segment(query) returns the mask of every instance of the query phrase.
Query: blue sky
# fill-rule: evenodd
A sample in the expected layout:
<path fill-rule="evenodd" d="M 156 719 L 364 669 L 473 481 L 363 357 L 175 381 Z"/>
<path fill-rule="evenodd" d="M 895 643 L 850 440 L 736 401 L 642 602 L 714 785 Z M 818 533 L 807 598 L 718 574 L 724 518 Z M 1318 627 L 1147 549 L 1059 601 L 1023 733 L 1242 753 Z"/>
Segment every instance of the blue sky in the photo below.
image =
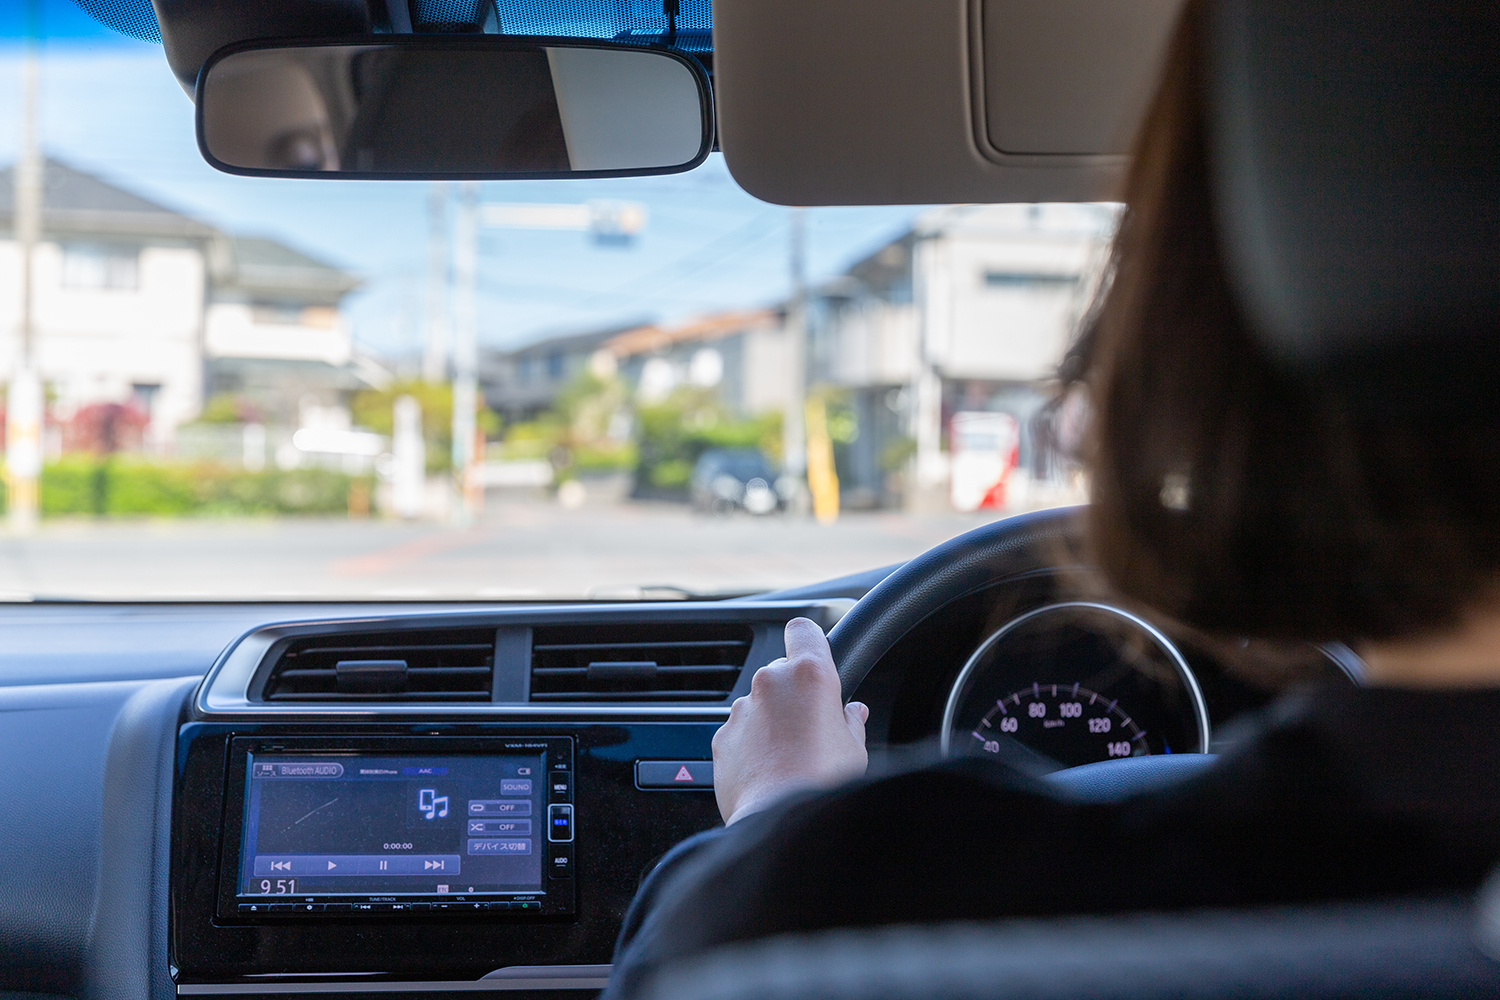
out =
<path fill-rule="evenodd" d="M 362 274 L 366 285 L 347 301 L 358 340 L 392 356 L 417 352 L 425 304 L 427 183 L 266 180 L 219 175 L 200 159 L 193 135 L 193 106 L 168 69 L 160 46 L 139 42 L 98 25 L 67 0 L 43 0 L 42 138 L 47 153 L 167 205 L 238 233 L 270 236 Z M 638 321 L 670 322 L 711 310 L 773 303 L 786 294 L 789 209 L 763 203 L 739 189 L 718 155 L 688 175 L 606 181 L 497 182 L 481 185 L 483 201 L 578 202 L 596 198 L 638 200 L 647 204 L 651 223 L 631 250 L 594 246 L 580 233 L 484 231 L 480 247 L 480 337 L 486 346 L 509 347 L 550 335 Z M 826 278 L 905 230 L 918 208 L 820 208 L 808 212 L 808 267 L 812 279 Z M 0 0 L 0 163 L 13 161 L 20 141 L 22 1 Z"/>

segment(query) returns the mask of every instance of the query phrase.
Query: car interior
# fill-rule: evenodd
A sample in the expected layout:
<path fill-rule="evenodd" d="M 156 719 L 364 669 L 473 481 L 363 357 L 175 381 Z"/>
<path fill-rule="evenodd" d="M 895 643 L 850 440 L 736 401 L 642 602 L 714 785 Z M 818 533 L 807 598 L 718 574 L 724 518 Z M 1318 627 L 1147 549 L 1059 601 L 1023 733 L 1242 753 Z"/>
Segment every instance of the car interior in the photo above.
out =
<path fill-rule="evenodd" d="M 1244 721 L 1300 680 L 1361 684 L 1362 662 L 1350 648 L 1218 641 L 1115 596 L 1085 560 L 1079 508 L 1063 506 L 992 521 L 906 562 L 803 586 L 709 601 L 38 603 L 0 607 L 0 1000 L 411 996 L 575 1000 L 603 990 L 621 920 L 640 882 L 677 842 L 718 825 L 710 741 L 757 669 L 784 654 L 784 624 L 804 616 L 827 630 L 845 695 L 868 704 L 871 766 L 960 754 L 990 755 L 1053 781 L 1060 793 L 1104 802 L 1162 786 L 1211 766 Z M 152 0 L 169 72 L 195 102 L 198 148 L 217 170 L 315 185 L 322 176 L 402 180 L 645 176 L 687 170 L 719 151 L 736 183 L 758 199 L 789 206 L 1106 201 L 1116 195 L 1179 5 L 1176 0 L 714 0 L 711 31 L 677 26 L 688 0 L 629 4 L 643 27 L 605 36 L 549 31 L 549 11 L 591 0 Z M 1497 24 L 1492 11 L 1433 6 L 1219 0 L 1212 32 L 1214 131 L 1231 271 L 1274 348 L 1324 376 L 1375 394 L 1441 394 L 1457 379 L 1492 375 L 1455 370 L 1443 336 L 1500 304 Z M 1438 901 L 1383 899 L 1313 906 L 830 931 L 736 945 L 673 968 L 655 989 L 664 998 L 1447 997 L 1500 995 L 1500 881 L 1487 895 Z M 1419 372 L 1391 360 L 1416 338 L 1431 347 Z M 132 15 L 131 3 L 79 3 L 104 22 Z"/>

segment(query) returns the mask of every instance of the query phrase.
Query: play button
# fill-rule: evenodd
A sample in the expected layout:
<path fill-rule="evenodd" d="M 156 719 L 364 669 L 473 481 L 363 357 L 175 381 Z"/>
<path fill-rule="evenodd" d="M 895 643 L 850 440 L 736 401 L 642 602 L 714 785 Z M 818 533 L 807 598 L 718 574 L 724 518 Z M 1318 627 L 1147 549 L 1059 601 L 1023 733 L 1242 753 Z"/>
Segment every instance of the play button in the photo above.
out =
<path fill-rule="evenodd" d="M 331 870 L 336 868 L 337 864 L 330 860 L 327 864 L 327 869 Z"/>

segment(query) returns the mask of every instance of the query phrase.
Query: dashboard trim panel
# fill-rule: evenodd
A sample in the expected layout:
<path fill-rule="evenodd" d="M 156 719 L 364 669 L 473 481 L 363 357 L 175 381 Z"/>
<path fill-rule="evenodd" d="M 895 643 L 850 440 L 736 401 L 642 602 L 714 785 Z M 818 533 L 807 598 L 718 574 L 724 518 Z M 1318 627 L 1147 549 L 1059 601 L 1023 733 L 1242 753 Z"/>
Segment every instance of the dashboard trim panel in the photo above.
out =
<path fill-rule="evenodd" d="M 218 657 L 193 700 L 195 712 L 201 718 L 245 717 L 314 718 L 330 721 L 376 720 L 394 717 L 464 717 L 474 721 L 544 719 L 574 720 L 663 718 L 719 720 L 727 717 L 733 692 L 721 704 L 607 703 L 589 705 L 518 702 L 429 703 L 420 702 L 340 703 L 262 702 L 251 697 L 254 683 L 271 651 L 283 640 L 319 634 L 416 629 L 568 624 L 705 622 L 726 621 L 756 625 L 782 623 L 797 615 L 814 619 L 827 631 L 855 602 L 845 598 L 806 601 L 729 601 L 587 606 L 546 606 L 478 612 L 469 611 L 276 623 L 259 626 L 242 634 Z M 747 687 L 749 675 L 762 664 L 750 659 L 741 675 L 741 685 Z"/>
<path fill-rule="evenodd" d="M 188 722 L 178 734 L 176 801 L 203 804 L 173 811 L 171 953 L 178 985 L 237 984 L 254 988 L 234 992 L 344 992 L 350 987 L 388 992 L 387 982 L 473 982 L 504 969 L 594 965 L 610 960 L 618 925 L 638 883 L 658 857 L 686 837 L 720 824 L 713 796 L 683 792 L 642 793 L 633 787 L 636 758 L 706 758 L 717 724 L 709 721 L 581 722 L 545 726 L 473 719 L 323 725 L 277 721 L 272 723 Z M 572 914 L 374 912 L 362 915 L 323 914 L 300 918 L 219 919 L 226 840 L 239 840 L 240 826 L 230 797 L 240 773 L 232 761 L 232 742 L 246 738 L 295 753 L 313 752 L 321 746 L 390 744 L 392 751 L 435 739 L 437 749 L 458 751 L 459 744 L 573 738 L 571 801 L 576 807 Z M 516 972 L 490 976 L 486 983 L 510 982 Z M 561 989 L 554 976 L 547 989 Z"/>
<path fill-rule="evenodd" d="M 177 995 L 227 995 L 392 993 L 542 990 L 602 990 L 608 983 L 608 973 L 599 976 L 581 975 L 576 978 L 543 977 L 447 981 L 267 983 L 185 984 L 177 986 Z"/>

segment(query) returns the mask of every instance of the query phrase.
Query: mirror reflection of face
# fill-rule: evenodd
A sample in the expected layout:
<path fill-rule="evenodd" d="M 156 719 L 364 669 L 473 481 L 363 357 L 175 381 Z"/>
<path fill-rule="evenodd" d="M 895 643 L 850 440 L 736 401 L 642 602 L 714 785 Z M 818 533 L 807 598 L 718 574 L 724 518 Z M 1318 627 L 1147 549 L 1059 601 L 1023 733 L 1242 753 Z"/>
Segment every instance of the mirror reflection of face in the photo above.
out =
<path fill-rule="evenodd" d="M 216 65 L 207 83 L 205 98 L 214 113 L 204 116 L 205 142 L 217 158 L 232 165 L 265 169 L 339 171 L 340 162 L 332 115 L 332 89 L 321 83 L 315 74 L 321 67 L 316 60 L 299 59 L 297 50 L 243 52 Z"/>
<path fill-rule="evenodd" d="M 678 60 L 655 52 L 564 46 L 518 46 L 504 49 L 416 48 L 391 45 L 331 45 L 245 51 L 225 57 L 211 67 L 202 92 L 204 144 L 211 155 L 230 167 L 275 171 L 404 174 L 558 173 L 686 167 L 698 157 L 703 147 L 703 98 L 694 74 Z"/>

